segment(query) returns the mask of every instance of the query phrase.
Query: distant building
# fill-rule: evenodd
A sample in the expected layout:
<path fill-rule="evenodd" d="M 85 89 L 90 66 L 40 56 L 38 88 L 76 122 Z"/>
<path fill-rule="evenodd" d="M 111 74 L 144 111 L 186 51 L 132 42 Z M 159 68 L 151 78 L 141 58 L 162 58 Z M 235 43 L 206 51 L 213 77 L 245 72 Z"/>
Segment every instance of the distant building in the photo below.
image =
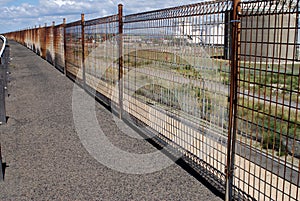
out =
<path fill-rule="evenodd" d="M 215 45 L 219 46 L 223 46 L 224 44 L 224 34 L 225 26 L 224 22 L 214 20 L 214 22 L 212 22 L 206 21 L 208 22 L 200 25 L 194 24 L 190 22 L 184 21 L 178 22 L 177 30 L 175 32 L 175 37 L 177 38 L 181 38 L 185 39 L 188 43 L 193 44 Z"/>
<path fill-rule="evenodd" d="M 254 61 L 273 61 L 273 57 L 275 62 L 282 58 L 291 60 L 296 59 L 296 46 L 298 39 L 297 33 L 298 27 L 297 29 L 298 23 L 297 22 L 296 13 L 278 14 L 267 14 L 267 12 L 282 13 L 282 10 L 289 10 L 285 6 L 266 1 L 267 2 L 259 2 L 250 9 L 247 10 L 252 13 L 261 13 L 254 16 L 249 13 L 252 17 L 242 17 L 241 38 L 241 55 L 248 55 L 243 59 Z M 248 13 L 243 12 L 244 16 Z"/>
<path fill-rule="evenodd" d="M 247 55 L 246 60 L 257 61 L 263 61 L 272 60 L 277 61 L 281 58 L 291 60 L 300 58 L 299 54 L 300 50 L 297 46 L 300 36 L 297 35 L 298 29 L 297 14 L 294 12 L 287 12 L 284 14 L 278 14 L 284 10 L 289 11 L 287 10 L 291 9 L 277 1 L 263 1 L 252 4 L 252 8 L 247 8 L 248 11 L 242 11 L 244 16 L 245 17 L 241 17 L 241 43 L 240 47 L 242 55 Z M 222 46 L 226 49 L 228 49 L 229 42 L 225 40 L 225 33 L 227 27 L 224 18 L 220 19 L 216 16 L 211 16 L 212 19 L 201 19 L 201 22 L 193 23 L 187 20 L 182 20 L 176 23 L 176 25 L 173 31 L 176 39 L 192 44 L 197 44 L 215 46 Z M 247 12 L 252 12 L 248 15 L 252 17 L 247 17 Z M 230 39 L 230 33 L 226 36 Z"/>

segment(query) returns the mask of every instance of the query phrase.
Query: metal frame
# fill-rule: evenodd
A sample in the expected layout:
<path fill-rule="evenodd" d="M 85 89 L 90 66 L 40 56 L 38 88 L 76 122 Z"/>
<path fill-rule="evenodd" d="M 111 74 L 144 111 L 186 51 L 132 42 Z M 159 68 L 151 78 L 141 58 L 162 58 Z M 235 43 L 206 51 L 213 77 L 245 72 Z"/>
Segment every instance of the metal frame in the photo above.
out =
<path fill-rule="evenodd" d="M 240 25 L 237 31 L 241 36 L 238 44 L 241 49 L 238 53 L 238 76 L 237 80 L 238 90 L 237 112 L 236 117 L 238 123 L 237 127 L 236 158 L 244 158 L 248 162 L 241 163 L 235 162 L 234 166 L 237 169 L 233 178 L 234 185 L 257 200 L 299 200 L 299 189 L 300 166 L 298 149 L 300 140 L 299 94 L 299 59 L 296 52 L 299 47 L 298 26 L 298 5 L 292 5 L 293 1 L 256 1 L 248 2 L 241 2 L 241 12 L 239 13 Z"/>

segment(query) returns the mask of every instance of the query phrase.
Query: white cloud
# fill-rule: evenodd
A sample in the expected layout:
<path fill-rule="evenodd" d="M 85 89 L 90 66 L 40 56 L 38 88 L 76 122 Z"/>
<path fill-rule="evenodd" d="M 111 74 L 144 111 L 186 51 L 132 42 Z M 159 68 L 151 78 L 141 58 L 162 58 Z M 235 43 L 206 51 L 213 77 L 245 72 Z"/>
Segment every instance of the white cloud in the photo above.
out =
<path fill-rule="evenodd" d="M 73 5 L 77 3 L 75 1 L 71 1 L 67 0 L 68 1 L 59 0 L 58 0 L 51 1 L 55 4 L 60 6 L 59 7 L 67 5 Z"/>
<path fill-rule="evenodd" d="M 5 5 L 10 2 L 15 1 L 13 0 L 1 0 L 0 2 L 0 6 Z"/>

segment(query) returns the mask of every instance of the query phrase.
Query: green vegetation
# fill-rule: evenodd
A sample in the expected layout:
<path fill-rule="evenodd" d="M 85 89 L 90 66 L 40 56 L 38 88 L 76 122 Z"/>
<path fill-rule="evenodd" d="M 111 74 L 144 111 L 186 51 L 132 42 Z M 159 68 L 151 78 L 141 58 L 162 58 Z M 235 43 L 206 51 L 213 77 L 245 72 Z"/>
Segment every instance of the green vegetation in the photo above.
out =
<path fill-rule="evenodd" d="M 266 95 L 268 97 L 279 95 L 282 99 L 289 100 L 291 99 L 296 102 L 298 98 L 299 94 L 299 74 L 300 64 L 286 64 L 285 66 L 277 64 L 273 64 L 272 66 L 266 64 L 244 63 L 246 64 L 241 64 L 240 73 L 239 75 L 240 79 L 240 85 L 241 89 L 247 90 L 251 93 L 259 94 L 258 93 Z"/>
<path fill-rule="evenodd" d="M 185 77 L 199 77 L 199 73 L 195 68 L 194 69 L 190 63 L 181 57 L 173 53 L 154 50 L 137 50 L 139 51 L 135 51 L 128 53 L 130 54 L 125 55 L 124 64 L 125 66 L 137 68 L 146 67 L 152 67 L 156 65 L 163 66 L 163 69 L 169 69 L 172 71 L 179 73 Z"/>
<path fill-rule="evenodd" d="M 212 108 L 212 103 L 208 90 L 203 90 L 201 87 L 195 86 L 192 84 L 176 83 L 174 86 L 169 79 L 164 81 L 165 86 L 173 85 L 173 86 L 169 88 L 162 87 L 163 83 L 162 85 L 156 84 L 148 85 L 136 91 L 136 95 L 141 96 L 147 99 L 155 102 L 163 107 L 167 107 L 172 110 L 179 110 L 184 111 L 188 114 L 195 115 L 195 111 L 201 111 L 204 109 L 207 115 Z M 188 61 L 177 55 L 173 53 L 168 52 L 164 52 L 150 49 L 151 50 L 140 50 L 131 52 L 124 57 L 124 66 L 130 68 L 150 68 L 154 70 L 156 69 L 165 71 L 167 73 L 172 73 L 176 76 L 177 75 L 190 79 L 194 79 L 201 80 L 201 76 L 200 72 L 191 65 Z M 189 106 L 187 105 L 185 106 L 181 104 L 189 104 L 187 103 L 178 103 L 183 100 L 178 100 L 179 97 L 185 97 L 185 101 L 192 101 L 193 105 Z M 209 119 L 209 115 L 204 118 Z M 203 118 L 202 112 L 200 112 Z"/>
<path fill-rule="evenodd" d="M 187 84 L 182 84 L 177 86 L 173 88 L 167 88 L 161 85 L 157 84 L 149 84 L 138 89 L 135 93 L 136 98 L 140 99 L 144 102 L 148 102 L 155 105 L 177 114 L 181 111 L 194 117 L 203 119 L 210 120 L 210 115 L 212 112 L 214 106 L 212 102 L 212 96 L 207 89 L 204 90 L 198 87 L 193 87 Z M 190 105 L 186 102 L 191 102 L 194 104 Z"/>
<path fill-rule="evenodd" d="M 151 100 L 159 103 L 172 108 L 175 109 L 180 110 L 180 106 L 176 97 L 173 91 L 162 86 L 155 84 L 150 84 L 152 85 L 147 85 L 137 90 L 135 93 L 137 95 L 143 96 Z"/>
<path fill-rule="evenodd" d="M 289 111 L 272 105 L 273 106 L 268 105 L 264 106 L 263 104 L 256 103 L 254 104 L 244 104 L 244 108 L 238 108 L 238 115 L 241 120 L 239 122 L 239 130 L 245 133 L 252 133 L 252 136 L 249 137 L 255 139 L 260 142 L 261 142 L 261 146 L 265 149 L 270 149 L 278 151 L 279 156 L 286 154 L 291 151 L 292 148 L 287 146 L 285 142 L 288 138 L 291 142 L 293 139 L 300 140 L 300 114 L 293 110 Z"/>

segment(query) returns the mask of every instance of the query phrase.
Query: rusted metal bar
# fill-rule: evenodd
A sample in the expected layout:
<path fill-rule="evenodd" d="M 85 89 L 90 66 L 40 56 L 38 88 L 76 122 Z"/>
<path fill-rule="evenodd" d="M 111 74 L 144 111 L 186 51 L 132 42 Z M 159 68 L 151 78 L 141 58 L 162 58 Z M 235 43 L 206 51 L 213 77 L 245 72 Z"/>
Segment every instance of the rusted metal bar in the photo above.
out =
<path fill-rule="evenodd" d="M 49 55 L 50 55 L 49 57 L 50 61 L 49 61 L 54 67 L 56 63 L 55 45 L 55 21 L 53 21 L 52 24 L 51 28 L 50 26 L 51 32 L 51 40 L 49 46 L 50 46 L 49 49 Z"/>
<path fill-rule="evenodd" d="M 231 21 L 233 28 L 231 44 L 232 45 L 231 49 L 231 72 L 230 81 L 229 114 L 228 136 L 227 153 L 227 161 L 225 173 L 226 175 L 226 186 L 225 201 L 229 201 L 233 200 L 233 182 L 234 166 L 234 162 L 236 134 L 236 124 L 237 118 L 236 120 L 237 104 L 237 92 L 238 68 L 239 42 L 238 44 L 239 38 L 239 26 L 240 22 L 239 19 L 238 14 L 240 10 L 240 0 L 233 0 L 233 4 L 232 19 Z"/>
<path fill-rule="evenodd" d="M 124 82 L 123 77 L 123 6 L 124 5 L 120 4 L 118 6 L 118 10 L 119 28 L 118 39 L 119 57 L 119 62 L 118 60 L 119 68 L 118 78 L 119 82 L 119 118 L 122 119 L 123 115 L 123 86 Z"/>
<path fill-rule="evenodd" d="M 82 59 L 81 63 L 82 73 L 82 82 L 83 82 L 82 84 L 84 89 L 86 89 L 86 74 L 85 69 L 86 71 L 85 66 L 85 21 L 84 14 L 81 14 L 81 38 L 82 54 Z"/>
<path fill-rule="evenodd" d="M 37 49 L 36 45 L 38 44 L 37 39 L 37 29 L 36 25 L 33 29 L 33 50 L 36 54 L 36 49 Z"/>
<path fill-rule="evenodd" d="M 42 42 L 41 46 L 42 48 L 41 47 L 42 51 L 42 58 L 46 60 L 47 48 L 47 39 L 48 41 L 47 36 L 47 26 L 46 22 L 43 28 L 42 27 L 42 32 L 40 37 L 42 37 Z"/>
<path fill-rule="evenodd" d="M 66 18 L 64 18 L 63 21 L 63 31 L 64 45 L 64 75 L 67 76 L 67 66 L 66 57 L 67 59 L 66 55 L 66 51 L 67 53 L 66 48 L 67 48 L 66 45 Z"/>
<path fill-rule="evenodd" d="M 225 12 L 225 17 L 224 21 L 225 19 L 224 28 L 224 56 L 223 56 L 225 60 L 229 60 L 230 58 L 230 49 L 231 45 L 230 42 L 231 44 L 230 37 L 231 28 L 230 17 L 231 11 L 229 10 Z"/>

